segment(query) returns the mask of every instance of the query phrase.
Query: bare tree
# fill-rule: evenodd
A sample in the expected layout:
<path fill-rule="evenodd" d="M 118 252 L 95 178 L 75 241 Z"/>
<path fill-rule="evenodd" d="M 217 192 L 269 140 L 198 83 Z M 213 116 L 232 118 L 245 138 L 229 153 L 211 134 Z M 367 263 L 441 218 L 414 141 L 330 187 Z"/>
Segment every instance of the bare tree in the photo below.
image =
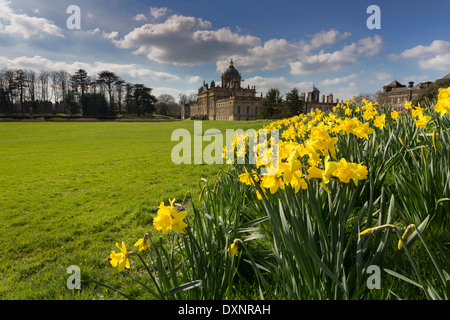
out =
<path fill-rule="evenodd" d="M 118 110 L 119 114 L 122 114 L 122 109 L 123 91 L 125 84 L 125 80 L 119 77 L 115 84 L 118 101 Z"/>
<path fill-rule="evenodd" d="M 24 96 L 26 92 L 26 83 L 27 81 L 25 72 L 21 69 L 20 69 L 16 71 L 16 73 L 14 81 L 15 81 L 18 94 L 19 98 L 19 105 L 22 116 L 24 116 Z"/>
<path fill-rule="evenodd" d="M 38 80 L 40 87 L 40 100 L 45 102 L 49 100 L 49 83 L 50 73 L 44 70 L 41 70 L 38 76 Z"/>
<path fill-rule="evenodd" d="M 116 85 L 116 82 L 119 81 L 119 77 L 113 72 L 109 71 L 103 71 L 98 74 L 99 83 L 100 82 L 101 83 L 108 93 L 109 99 L 109 105 L 111 110 L 114 110 L 114 97 L 113 93 Z"/>
<path fill-rule="evenodd" d="M 36 72 L 32 70 L 26 72 L 27 83 L 28 95 L 31 102 L 31 112 L 35 112 L 37 107 L 36 102 L 36 88 L 37 84 L 36 81 L 37 77 L 36 76 Z"/>

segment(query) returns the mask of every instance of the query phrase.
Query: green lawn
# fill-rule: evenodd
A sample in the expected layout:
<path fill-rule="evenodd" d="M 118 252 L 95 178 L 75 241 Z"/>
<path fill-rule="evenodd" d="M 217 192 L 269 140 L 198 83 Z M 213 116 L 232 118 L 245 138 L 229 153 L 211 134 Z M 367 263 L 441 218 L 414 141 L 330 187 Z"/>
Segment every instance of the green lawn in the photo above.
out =
<path fill-rule="evenodd" d="M 179 121 L 158 123 L 119 123 L 115 122 L 85 123 L 28 123 L 22 122 L 0 123 L 0 299 L 114 299 L 120 296 L 91 284 L 76 292 L 67 289 L 66 280 L 70 275 L 65 272 L 70 265 L 77 265 L 81 268 L 82 279 L 87 277 L 123 286 L 115 269 L 109 266 L 107 259 L 116 242 L 126 241 L 129 247 L 146 232 L 152 231 L 151 220 L 160 202 L 174 197 L 181 201 L 189 190 L 196 198 L 199 193 L 198 183 L 202 177 L 214 181 L 220 165 L 174 165 L 171 160 L 171 150 L 179 142 L 171 142 L 171 133 L 178 128 L 186 128 L 193 134 L 193 121 Z M 225 134 L 225 129 L 238 129 L 258 128 L 269 122 L 236 122 L 204 121 L 202 129 L 217 128 Z"/>

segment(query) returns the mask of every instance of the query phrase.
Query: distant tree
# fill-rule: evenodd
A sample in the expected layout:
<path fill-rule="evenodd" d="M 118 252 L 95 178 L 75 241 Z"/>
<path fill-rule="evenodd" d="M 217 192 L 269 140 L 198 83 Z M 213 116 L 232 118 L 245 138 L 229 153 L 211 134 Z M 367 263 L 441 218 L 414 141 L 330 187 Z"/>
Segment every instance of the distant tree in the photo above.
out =
<path fill-rule="evenodd" d="M 36 94 L 36 86 L 37 88 L 36 79 L 36 73 L 33 71 L 27 71 L 26 73 L 28 94 L 31 104 L 31 109 L 33 113 L 37 111 Z"/>
<path fill-rule="evenodd" d="M 176 116 L 178 115 L 179 106 L 176 102 L 174 97 L 172 95 L 168 94 L 163 94 L 159 96 L 158 97 L 158 101 L 155 106 L 156 106 L 156 111 L 158 114 L 177 117 Z"/>
<path fill-rule="evenodd" d="M 262 101 L 260 109 L 260 117 L 264 119 L 269 119 L 273 117 L 275 115 L 280 113 L 280 110 L 283 103 L 283 99 L 281 94 L 278 88 L 272 88 L 270 89 L 269 89 Z"/>
<path fill-rule="evenodd" d="M 113 72 L 109 71 L 103 71 L 98 74 L 98 83 L 100 83 L 108 93 L 109 101 L 109 106 L 111 110 L 114 110 L 114 94 L 113 94 L 116 87 L 117 82 L 122 79 Z"/>
<path fill-rule="evenodd" d="M 128 113 L 132 113 L 136 110 L 134 97 L 133 94 L 134 89 L 134 85 L 130 83 L 126 83 L 124 84 L 125 94 L 125 108 Z"/>
<path fill-rule="evenodd" d="M 139 118 L 143 114 L 152 114 L 156 111 L 155 105 L 158 101 L 156 97 L 151 94 L 153 89 L 149 88 L 142 84 L 135 84 L 133 90 L 133 96 L 138 116 Z"/>
<path fill-rule="evenodd" d="M 189 105 L 194 103 L 197 102 L 197 94 L 193 93 L 189 95 L 189 96 L 185 94 L 179 94 L 179 98 L 178 103 L 180 107 L 184 105 Z"/>
<path fill-rule="evenodd" d="M 362 103 L 363 100 L 367 100 L 372 102 L 374 102 L 372 103 L 379 102 L 377 99 L 380 97 L 376 94 L 362 93 L 358 94 L 360 95 L 354 96 L 354 101 L 359 104 Z M 349 99 L 350 101 L 350 98 Z"/>
<path fill-rule="evenodd" d="M 61 70 L 57 72 L 57 81 L 60 91 L 60 96 L 63 101 L 64 99 L 64 98 L 68 93 L 70 89 L 70 85 L 71 77 L 70 73 L 69 73 L 65 71 Z"/>
<path fill-rule="evenodd" d="M 439 93 L 439 88 L 446 88 L 450 87 L 450 79 L 440 79 L 431 84 L 426 88 L 420 91 L 419 93 L 413 101 L 413 105 L 417 105 L 419 103 L 423 106 L 429 103 L 432 103 L 437 97 Z"/>
<path fill-rule="evenodd" d="M 124 88 L 125 84 L 125 80 L 119 77 L 115 84 L 117 97 L 118 105 L 118 110 L 119 114 L 122 114 L 122 104 Z"/>
<path fill-rule="evenodd" d="M 72 91 L 75 93 L 79 93 L 80 95 L 79 100 L 81 105 L 82 113 L 83 115 L 87 114 L 87 106 L 82 103 L 86 101 L 84 98 L 86 93 L 88 89 L 91 84 L 91 80 L 87 73 L 85 69 L 79 69 L 72 77 L 71 81 L 72 87 Z"/>
<path fill-rule="evenodd" d="M 15 86 L 17 89 L 18 94 L 19 98 L 19 105 L 22 116 L 24 115 L 24 107 L 23 109 L 24 103 L 24 97 L 27 84 L 27 80 L 25 72 L 20 69 L 16 71 L 15 79 L 14 80 L 16 84 Z"/>
<path fill-rule="evenodd" d="M 49 82 L 50 74 L 48 71 L 42 70 L 41 70 L 38 76 L 38 80 L 40 88 L 40 100 L 43 101 L 48 101 L 49 99 Z"/>
<path fill-rule="evenodd" d="M 72 90 L 69 90 L 64 96 L 60 108 L 66 111 L 64 112 L 70 114 L 68 115 L 73 115 L 79 113 L 79 106 L 76 101 L 75 96 L 75 95 Z"/>
<path fill-rule="evenodd" d="M 83 105 L 85 105 L 87 111 L 86 115 L 98 116 L 101 115 L 112 115 L 112 111 L 109 107 L 108 109 L 108 104 L 104 95 L 97 93 L 96 94 L 92 93 L 87 93 L 84 97 Z"/>
<path fill-rule="evenodd" d="M 300 98 L 300 93 L 298 89 L 294 88 L 290 91 L 290 92 L 286 94 L 286 98 L 283 104 L 282 109 L 281 116 L 286 118 L 289 117 L 295 116 L 299 114 L 304 112 L 304 103 Z"/>

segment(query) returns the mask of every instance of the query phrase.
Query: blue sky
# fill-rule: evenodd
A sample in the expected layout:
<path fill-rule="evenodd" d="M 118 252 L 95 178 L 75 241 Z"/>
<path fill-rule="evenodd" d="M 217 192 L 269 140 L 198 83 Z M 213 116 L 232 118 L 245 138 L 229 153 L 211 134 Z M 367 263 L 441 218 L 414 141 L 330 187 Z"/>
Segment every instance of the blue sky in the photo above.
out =
<path fill-rule="evenodd" d="M 336 98 L 345 99 L 360 93 L 375 93 L 395 78 L 402 83 L 409 82 L 434 81 L 450 73 L 450 1 L 446 0 L 347 1 L 257 0 L 224 1 L 184 0 L 167 1 L 111 0 L 78 1 L 74 0 L 0 0 L 0 69 L 5 67 L 41 70 L 65 70 L 72 73 L 80 68 L 86 69 L 91 76 L 105 69 L 113 71 L 132 83 L 143 83 L 153 88 L 155 95 L 167 93 L 177 98 L 179 93 L 194 94 L 203 82 L 220 81 L 221 72 L 227 67 L 231 58 L 245 80 L 244 85 L 256 86 L 258 93 L 265 93 L 270 87 L 278 87 L 283 94 L 295 87 L 302 91 L 308 91 L 314 83 L 325 96 L 332 92 Z M 81 11 L 81 30 L 68 30 L 66 22 L 70 15 L 65 12 L 70 5 L 78 5 Z M 367 29 L 366 22 L 371 15 L 365 12 L 370 5 L 378 5 L 381 13 L 381 29 Z"/>

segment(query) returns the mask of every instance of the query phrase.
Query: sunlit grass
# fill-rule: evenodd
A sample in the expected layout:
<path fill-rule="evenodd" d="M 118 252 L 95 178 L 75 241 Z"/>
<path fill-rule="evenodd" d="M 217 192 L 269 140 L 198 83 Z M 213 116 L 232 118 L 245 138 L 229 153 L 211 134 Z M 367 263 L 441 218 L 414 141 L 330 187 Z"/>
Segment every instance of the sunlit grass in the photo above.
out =
<path fill-rule="evenodd" d="M 220 165 L 174 165 L 171 160 L 171 150 L 178 142 L 171 142 L 171 133 L 178 128 L 186 128 L 193 134 L 193 121 L 156 123 L 116 123 L 112 122 L 96 123 L 0 123 L 0 299 L 108 299 L 117 297 L 114 293 L 91 285 L 76 293 L 66 289 L 67 269 L 70 265 L 80 266 L 82 277 L 90 277 L 97 280 L 109 277 L 108 283 L 118 281 L 117 271 L 109 267 L 107 259 L 113 243 L 128 239 L 133 240 L 152 230 L 149 225 L 160 202 L 172 197 L 182 201 L 187 191 L 196 196 L 200 190 L 198 184 L 201 178 L 212 180 L 220 169 Z M 238 129 L 259 128 L 266 122 L 209 122 L 205 121 L 202 129 L 217 128 L 225 134 L 225 129 Z"/>

